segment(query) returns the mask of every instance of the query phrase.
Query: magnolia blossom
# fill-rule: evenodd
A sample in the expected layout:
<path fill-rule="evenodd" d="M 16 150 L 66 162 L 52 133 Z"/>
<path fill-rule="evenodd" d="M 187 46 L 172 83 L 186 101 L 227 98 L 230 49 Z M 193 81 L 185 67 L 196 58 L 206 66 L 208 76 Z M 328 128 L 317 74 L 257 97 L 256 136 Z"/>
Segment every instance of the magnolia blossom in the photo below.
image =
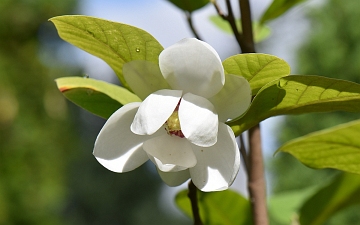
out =
<path fill-rule="evenodd" d="M 220 58 L 214 49 L 206 43 L 195 39 L 185 39 L 165 49 L 159 56 L 159 75 L 157 83 L 152 83 L 151 78 L 148 82 L 145 73 L 140 80 L 131 82 L 128 70 L 124 67 L 124 75 L 133 91 L 140 96 L 147 95 L 142 103 L 136 102 L 125 105 L 112 114 L 103 127 L 96 140 L 93 154 L 100 163 L 109 170 L 120 173 L 130 171 L 140 166 L 149 159 L 155 164 L 160 175 L 164 182 L 171 186 L 178 186 L 190 178 L 201 191 L 218 191 L 227 189 L 233 182 L 238 172 L 240 164 L 240 156 L 235 137 L 230 127 L 224 123 L 228 120 L 239 116 L 245 112 L 250 104 L 251 98 L 251 91 L 249 83 L 240 76 L 225 74 Z M 147 88 L 152 88 L 155 92 L 147 94 L 142 93 Z M 143 81 L 148 85 L 143 88 L 135 87 Z M 139 75 L 139 71 L 133 74 Z M 138 63 L 139 67 L 144 64 Z"/>

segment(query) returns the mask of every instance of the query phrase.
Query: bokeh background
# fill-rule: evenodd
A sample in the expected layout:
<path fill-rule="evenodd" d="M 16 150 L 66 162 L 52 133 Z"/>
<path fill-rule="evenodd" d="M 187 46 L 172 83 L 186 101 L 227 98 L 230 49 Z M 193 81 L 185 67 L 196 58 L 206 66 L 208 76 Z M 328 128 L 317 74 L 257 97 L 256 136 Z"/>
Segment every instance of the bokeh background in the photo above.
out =
<path fill-rule="evenodd" d="M 191 224 L 190 220 L 173 210 L 171 203 L 174 191 L 164 186 L 151 164 L 146 164 L 134 171 L 123 174 L 112 173 L 99 165 L 92 155 L 93 143 L 104 121 L 77 107 L 63 98 L 56 87 L 54 79 L 65 76 L 87 76 L 116 83 L 116 76 L 104 63 L 60 40 L 53 25 L 47 21 L 51 17 L 68 14 L 87 14 L 126 23 L 140 27 L 151 33 L 166 47 L 185 37 L 193 36 L 186 24 L 184 14 L 165 0 L 104 1 L 94 0 L 0 0 L 0 225 L 22 225 L 75 224 L 79 225 L 116 224 L 126 225 L 153 224 Z M 326 0 L 322 1 L 310 0 L 291 10 L 285 15 L 269 24 L 273 33 L 271 37 L 257 46 L 257 51 L 273 54 L 283 58 L 291 64 L 294 74 L 314 74 L 360 82 L 360 30 L 357 25 L 360 20 L 360 2 L 356 0 Z M 285 154 L 272 155 L 278 146 L 287 140 L 313 131 L 358 118 L 359 114 L 331 113 L 274 118 L 263 123 L 264 150 L 267 164 L 268 190 L 269 194 L 298 189 L 327 182 L 336 172 L 329 170 L 314 171 L 296 162 L 292 157 Z M 214 8 L 210 5 L 194 13 L 195 25 L 202 37 L 218 51 L 222 59 L 237 53 L 239 50 L 233 37 L 223 33 L 210 23 L 209 16 L 215 14 Z M 344 224 L 360 224 L 359 206 L 355 206 L 332 218 L 327 225 Z M 254 18 L 258 18 L 271 0 L 251 0 Z M 246 194 L 244 176 L 240 174 L 234 188 Z"/>

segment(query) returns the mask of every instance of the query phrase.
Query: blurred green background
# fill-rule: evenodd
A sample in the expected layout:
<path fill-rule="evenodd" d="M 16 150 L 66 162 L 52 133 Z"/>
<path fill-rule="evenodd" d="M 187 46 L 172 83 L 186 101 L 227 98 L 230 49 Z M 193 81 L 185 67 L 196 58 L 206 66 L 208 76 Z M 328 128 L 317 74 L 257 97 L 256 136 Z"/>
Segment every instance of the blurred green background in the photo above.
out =
<path fill-rule="evenodd" d="M 104 121 L 79 109 L 63 97 L 56 87 L 54 79 L 65 76 L 82 76 L 82 68 L 66 65 L 58 53 L 64 42 L 60 40 L 53 25 L 46 21 L 53 16 L 76 13 L 77 2 L 73 0 L 0 0 L 0 7 L 0 204 L 0 225 L 79 224 L 178 224 L 171 215 L 161 210 L 159 197 L 161 190 L 159 177 L 145 165 L 133 172 L 122 174 L 111 173 L 102 167 L 92 155 L 93 142 Z"/>

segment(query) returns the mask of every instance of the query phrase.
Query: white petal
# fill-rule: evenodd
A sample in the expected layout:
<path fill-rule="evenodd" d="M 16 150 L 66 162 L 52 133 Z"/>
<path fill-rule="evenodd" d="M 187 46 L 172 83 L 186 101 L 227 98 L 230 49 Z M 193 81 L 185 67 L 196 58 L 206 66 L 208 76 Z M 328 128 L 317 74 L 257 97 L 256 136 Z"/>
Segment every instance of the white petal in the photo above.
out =
<path fill-rule="evenodd" d="M 226 78 L 224 86 L 219 93 L 209 99 L 214 105 L 219 116 L 219 121 L 225 122 L 229 119 L 233 119 L 243 114 L 248 108 L 250 106 L 252 94 L 251 93 L 251 88 L 249 82 L 245 78 L 236 75 L 226 74 L 225 78 Z"/>
<path fill-rule="evenodd" d="M 182 91 L 176 90 L 160 90 L 153 93 L 146 98 L 141 104 L 139 108 L 131 125 L 131 131 L 135 133 L 141 135 L 150 135 L 156 132 L 168 119 L 175 109 L 182 95 Z"/>
<path fill-rule="evenodd" d="M 159 57 L 159 63 L 160 69 L 164 77 L 173 89 L 182 90 L 185 92 L 184 93 L 188 92 L 208 98 L 214 95 L 221 90 L 225 82 L 224 70 L 220 58 L 214 49 L 206 43 L 193 38 L 186 38 L 162 51 Z"/>
<path fill-rule="evenodd" d="M 185 170 L 177 172 L 163 172 L 159 170 L 158 171 L 159 174 L 162 180 L 168 185 L 172 187 L 179 186 L 190 178 L 190 174 L 188 169 L 186 170 Z"/>
<path fill-rule="evenodd" d="M 185 138 L 181 138 L 176 136 L 171 136 L 167 134 L 147 140 L 144 144 L 143 148 L 149 155 L 154 157 L 155 159 L 153 162 L 157 165 L 159 169 L 165 172 L 172 171 L 177 171 L 192 167 L 196 164 L 196 158 L 193 152 L 191 143 L 188 142 Z"/>
<path fill-rule="evenodd" d="M 190 93 L 186 93 L 183 97 L 180 104 L 179 109 L 179 119 L 182 132 L 187 139 L 192 143 L 199 146 L 207 147 L 211 146 L 215 144 L 217 140 L 218 128 L 218 116 L 216 112 L 214 107 L 211 102 L 204 98 Z"/>
<path fill-rule="evenodd" d="M 153 63 L 149 61 L 141 60 L 134 60 L 123 65 L 123 74 L 126 81 L 135 94 L 139 96 L 143 100 L 152 93 L 158 90 L 165 89 L 170 89 L 169 85 L 162 75 L 158 65 Z"/>
<path fill-rule="evenodd" d="M 135 102 L 137 103 L 130 103 L 117 110 L 116 112 L 112 114 L 103 127 L 97 137 L 94 148 L 93 153 L 96 158 L 99 162 L 101 164 L 108 169 L 115 172 L 125 172 L 130 171 L 138 167 L 148 160 L 146 152 L 141 148 L 144 141 L 152 136 L 143 136 L 137 135 L 130 131 L 130 125 L 138 108 L 141 103 Z"/>
<path fill-rule="evenodd" d="M 240 159 L 239 150 L 233 132 L 230 127 L 220 122 L 219 127 L 219 134 L 217 143 L 213 146 L 207 148 L 195 147 L 193 149 L 198 161 L 195 167 L 191 168 L 190 169 L 191 178 L 194 184 L 201 190 L 205 192 L 214 191 L 219 191 L 227 189 L 233 182 L 239 170 L 240 164 Z"/>
<path fill-rule="evenodd" d="M 160 161 L 160 160 L 153 156 L 149 154 L 148 155 L 149 159 L 155 164 L 158 170 L 165 172 L 175 172 L 182 171 L 188 169 L 187 167 L 180 166 L 173 164 L 165 164 Z"/>

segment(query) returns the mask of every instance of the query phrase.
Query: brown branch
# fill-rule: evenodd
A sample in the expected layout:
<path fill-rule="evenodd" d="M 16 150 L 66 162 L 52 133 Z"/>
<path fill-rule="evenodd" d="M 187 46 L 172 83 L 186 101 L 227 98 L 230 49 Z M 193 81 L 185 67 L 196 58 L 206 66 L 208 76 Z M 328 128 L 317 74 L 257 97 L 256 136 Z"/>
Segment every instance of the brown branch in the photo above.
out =
<path fill-rule="evenodd" d="M 226 15 L 222 12 L 219 6 L 216 2 L 217 1 L 213 0 L 212 2 L 219 16 L 221 16 L 224 20 L 228 21 L 229 24 L 233 32 L 234 36 L 240 47 L 240 49 L 243 44 L 242 35 L 238 30 L 237 26 L 236 25 L 236 20 L 233 13 L 232 6 L 230 0 L 226 0 L 226 4 L 228 12 L 228 14 Z"/>
<path fill-rule="evenodd" d="M 239 0 L 240 11 L 241 15 L 242 33 L 243 33 L 242 40 L 243 42 L 241 47 L 243 53 L 254 53 L 255 51 L 254 39 L 253 35 L 252 22 L 250 6 L 249 0 Z"/>
<path fill-rule="evenodd" d="M 187 11 L 185 11 L 185 12 L 187 19 L 188 24 L 192 32 L 197 39 L 202 40 L 203 40 L 199 35 L 195 28 L 193 24 L 192 17 L 192 13 Z"/>
<path fill-rule="evenodd" d="M 190 200 L 192 209 L 192 212 L 194 220 L 194 225 L 203 225 L 203 224 L 200 217 L 198 203 L 197 192 L 197 188 L 193 183 L 191 179 L 188 185 L 188 196 Z"/>
<path fill-rule="evenodd" d="M 249 130 L 249 144 L 250 148 L 249 155 L 249 163 L 250 169 L 248 175 L 248 187 L 252 208 L 252 212 L 254 223 L 254 225 L 268 225 L 267 207 L 266 200 L 266 190 L 264 174 L 264 168 L 261 144 L 260 126 L 258 125 Z"/>

